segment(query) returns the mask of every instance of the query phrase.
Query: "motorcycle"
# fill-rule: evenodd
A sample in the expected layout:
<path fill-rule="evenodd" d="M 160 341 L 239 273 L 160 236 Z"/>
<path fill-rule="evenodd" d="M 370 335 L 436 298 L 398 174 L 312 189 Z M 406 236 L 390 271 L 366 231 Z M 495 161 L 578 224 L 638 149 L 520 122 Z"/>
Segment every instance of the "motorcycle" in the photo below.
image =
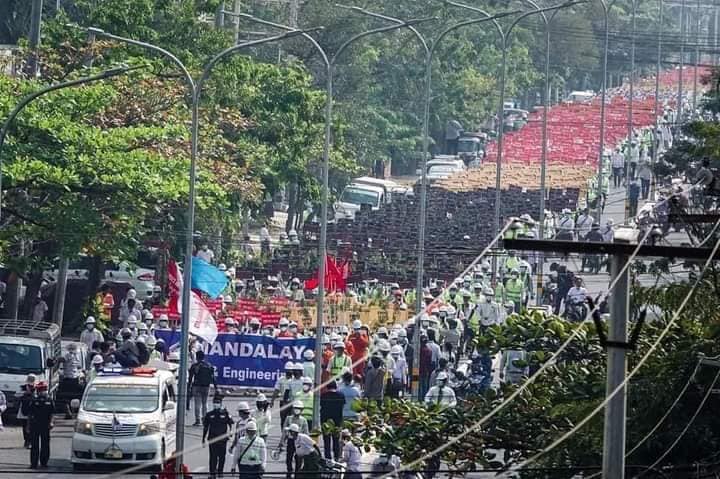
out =
<path fill-rule="evenodd" d="M 585 320 L 587 313 L 587 308 L 583 302 L 574 301 L 570 300 L 566 305 L 564 315 L 566 320 L 573 322 L 581 322 Z"/>

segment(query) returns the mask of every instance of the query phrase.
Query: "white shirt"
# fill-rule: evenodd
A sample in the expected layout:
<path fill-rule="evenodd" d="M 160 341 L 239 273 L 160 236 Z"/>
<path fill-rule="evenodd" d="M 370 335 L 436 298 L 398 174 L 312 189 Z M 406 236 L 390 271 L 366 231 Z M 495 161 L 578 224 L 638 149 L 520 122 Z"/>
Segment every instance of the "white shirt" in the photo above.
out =
<path fill-rule="evenodd" d="M 444 407 L 454 407 L 457 403 L 456 397 L 453 389 L 446 385 L 441 387 L 436 385 L 431 387 L 425 397 L 425 404 L 439 404 Z"/>
<path fill-rule="evenodd" d="M 210 249 L 208 247 L 207 251 L 202 249 L 197 252 L 196 256 L 201 259 L 211 264 L 214 258 L 214 252 Z"/>
<path fill-rule="evenodd" d="M 582 236 L 588 235 L 586 234 L 590 232 L 593 223 L 593 219 L 591 216 L 582 214 L 578 219 L 577 224 L 578 234 Z"/>
<path fill-rule="evenodd" d="M 346 466 L 346 470 L 352 472 L 359 472 L 360 470 L 361 454 L 359 448 L 350 441 L 346 441 L 344 445 L 342 451 L 342 461 Z"/>
<path fill-rule="evenodd" d="M 501 324 L 502 317 L 500 305 L 496 302 L 484 302 L 477 305 L 476 310 L 481 325 L 486 326 L 490 326 L 498 324 Z"/>
<path fill-rule="evenodd" d="M 63 377 L 75 379 L 79 377 L 81 368 L 81 362 L 79 357 L 79 353 L 75 352 L 75 353 L 68 352 L 64 357 L 63 370 Z"/>
<path fill-rule="evenodd" d="M 407 377 L 408 372 L 408 368 L 407 363 L 405 358 L 401 356 L 396 357 L 398 358 L 394 358 L 394 364 L 392 370 L 392 378 L 401 380 L 404 382 Z"/>
<path fill-rule="evenodd" d="M 574 229 L 575 225 L 574 221 L 570 216 L 566 216 L 561 219 L 558 224 L 558 228 L 560 231 L 572 233 Z"/>
<path fill-rule="evenodd" d="M 254 414 L 254 419 L 257 425 L 258 431 L 258 436 L 267 436 L 269 433 L 269 429 L 271 421 L 271 413 L 269 408 L 264 411 L 256 410 Z"/>
<path fill-rule="evenodd" d="M 302 457 L 310 455 L 315 449 L 315 444 L 311 437 L 303 433 L 299 433 L 295 441 L 295 445 L 296 451 L 297 456 Z"/>
<path fill-rule="evenodd" d="M 45 315 L 49 309 L 45 301 L 41 300 L 33 307 L 32 319 L 36 322 L 39 322 L 44 320 Z"/>
<path fill-rule="evenodd" d="M 586 288 L 573 286 L 570 289 L 567 294 L 567 298 L 571 301 L 575 302 L 580 303 L 584 302 L 587 296 L 587 292 Z"/>
<path fill-rule="evenodd" d="M 103 342 L 104 338 L 101 332 L 94 328 L 92 330 L 88 330 L 87 328 L 81 332 L 80 341 L 86 345 L 90 350 L 95 341 Z"/>

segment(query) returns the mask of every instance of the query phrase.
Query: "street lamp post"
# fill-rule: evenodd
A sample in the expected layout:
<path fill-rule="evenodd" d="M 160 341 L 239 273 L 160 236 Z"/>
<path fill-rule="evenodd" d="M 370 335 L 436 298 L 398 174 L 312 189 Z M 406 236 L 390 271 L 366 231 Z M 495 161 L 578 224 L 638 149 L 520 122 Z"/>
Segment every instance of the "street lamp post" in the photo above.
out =
<path fill-rule="evenodd" d="M 188 366 L 189 325 L 190 321 L 192 257 L 195 211 L 196 168 L 197 162 L 199 117 L 198 110 L 202 86 L 209 77 L 212 69 L 221 59 L 242 49 L 281 40 L 295 36 L 304 32 L 300 30 L 244 43 L 227 48 L 212 58 L 205 66 L 202 74 L 197 83 L 184 65 L 175 55 L 160 47 L 147 43 L 111 34 L 96 28 L 89 28 L 88 32 L 98 37 L 102 37 L 147 49 L 162 55 L 175 64 L 181 71 L 188 88 L 191 98 L 192 119 L 191 128 L 191 152 L 189 176 L 189 198 L 187 215 L 186 248 L 184 264 L 184 280 L 182 293 L 183 309 L 181 315 L 181 347 L 178 391 L 176 435 L 177 463 L 177 473 L 182 471 L 184 443 L 185 414 L 188 380 L 187 374 Z"/>
<path fill-rule="evenodd" d="M 659 15 L 657 41 L 657 54 L 655 78 L 655 97 L 654 102 L 655 130 L 653 136 L 654 145 L 653 146 L 653 153 L 652 160 L 654 166 L 657 163 L 659 155 L 660 136 L 659 133 L 660 124 L 659 105 L 660 76 L 661 70 L 662 40 L 662 33 L 664 9 L 664 0 L 658 0 Z M 651 186 L 651 199 L 654 199 L 655 195 L 656 181 L 652 181 Z"/>
<path fill-rule="evenodd" d="M 516 12 L 521 13 L 510 25 L 506 30 L 501 27 L 497 21 L 493 22 L 500 36 L 502 51 L 502 60 L 500 68 L 500 87 L 497 116 L 498 120 L 497 141 L 496 176 L 494 232 L 500 231 L 501 193 L 502 160 L 504 129 L 503 120 L 507 65 L 507 53 L 508 41 L 513 30 L 518 23 L 525 18 L 532 15 L 539 14 L 544 15 L 544 12 L 566 8 L 584 2 L 582 1 L 571 1 L 558 5 L 549 7 L 541 8 L 527 12 Z M 444 2 L 450 5 L 468 10 L 477 12 L 489 17 L 489 13 L 479 8 L 448 0 Z M 544 18 L 546 26 L 547 28 L 547 18 Z M 545 149 L 543 156 L 547 153 Z"/>
<path fill-rule="evenodd" d="M 684 61 L 685 53 L 684 55 L 685 33 L 685 10 L 686 0 L 682 0 L 680 7 L 680 38 L 679 71 L 676 112 L 675 124 L 680 125 L 682 121 L 683 109 L 683 79 Z"/>
<path fill-rule="evenodd" d="M 630 212 L 629 191 L 630 193 L 629 181 L 634 178 L 638 171 L 633 171 L 633 178 L 630 177 L 630 164 L 632 160 L 632 148 L 634 124 L 633 119 L 634 93 L 635 68 L 636 32 L 636 18 L 637 4 L 638 0 L 631 0 L 631 25 L 632 23 L 630 62 L 630 75 L 628 111 L 627 136 L 627 144 L 629 155 L 629 160 L 625 164 L 625 176 L 628 182 L 628 186 L 626 189 L 624 215 L 626 222 L 629 218 Z"/>
<path fill-rule="evenodd" d="M 412 25 L 429 19 L 416 19 L 366 31 L 353 36 L 343 43 L 330 59 L 320 45 L 308 34 L 301 35 L 310 41 L 316 50 L 320 53 L 326 68 L 326 97 L 325 120 L 325 132 L 323 156 L 323 186 L 321 202 L 319 251 L 320 255 L 318 275 L 319 282 L 318 287 L 315 356 L 315 396 L 313 404 L 313 424 L 319 424 L 320 390 L 317 386 L 321 384 L 322 368 L 322 344 L 320 340 L 323 333 L 324 305 L 325 295 L 325 278 L 327 243 L 327 222 L 329 195 L 329 154 L 331 145 L 333 86 L 334 69 L 338 58 L 348 47 L 357 41 L 370 35 L 388 32 L 405 27 L 413 29 Z M 237 16 L 262 24 L 289 31 L 296 31 L 293 27 L 280 24 L 261 19 L 248 14 L 241 14 Z"/>

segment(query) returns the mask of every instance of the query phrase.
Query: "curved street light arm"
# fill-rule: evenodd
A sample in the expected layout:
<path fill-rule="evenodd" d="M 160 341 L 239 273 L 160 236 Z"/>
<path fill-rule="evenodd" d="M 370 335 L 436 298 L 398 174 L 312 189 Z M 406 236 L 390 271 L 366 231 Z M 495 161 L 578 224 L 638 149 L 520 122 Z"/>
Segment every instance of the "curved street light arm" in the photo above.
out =
<path fill-rule="evenodd" d="M 242 18 L 261 24 L 269 26 L 290 32 L 298 30 L 296 28 L 262 19 L 246 13 L 240 13 L 235 16 Z M 325 51 L 313 37 L 305 32 L 303 32 L 299 35 L 311 42 L 320 55 L 326 67 L 329 67 L 329 60 Z"/>
<path fill-rule="evenodd" d="M 537 14 L 541 14 L 543 18 L 545 23 L 547 23 L 547 17 L 545 16 L 545 12 L 552 11 L 557 11 L 577 4 L 586 3 L 586 0 L 581 0 L 577 1 L 569 1 L 559 5 L 548 7 L 526 12 L 514 19 L 510 26 L 506 32 L 506 37 L 508 37 L 514 28 L 520 21 L 529 16 Z"/>
<path fill-rule="evenodd" d="M 340 4 L 336 4 L 336 7 L 350 10 L 372 17 L 388 21 L 399 25 L 407 23 L 400 19 L 370 11 L 356 6 L 348 6 Z M 429 53 L 429 48 L 427 42 L 421 33 L 412 25 L 408 25 L 407 27 L 415 36 L 418 39 L 422 46 L 426 55 Z"/>
<path fill-rule="evenodd" d="M 90 27 L 86 29 L 88 33 L 98 36 L 128 44 L 141 47 L 155 52 L 161 54 L 173 62 L 182 72 L 184 78 L 191 90 L 191 94 L 194 95 L 195 85 L 193 78 L 185 66 L 174 54 L 163 48 L 144 42 L 108 33 L 101 29 L 93 27 Z"/>
<path fill-rule="evenodd" d="M 424 18 L 422 19 L 415 19 L 409 20 L 400 24 L 396 24 L 369 30 L 358 34 L 345 41 L 334 54 L 330 61 L 331 67 L 335 64 L 340 55 L 353 43 L 368 36 L 378 33 L 382 33 L 395 30 L 415 24 L 433 20 L 433 18 Z"/>
<path fill-rule="evenodd" d="M 8 115 L 0 130 L 0 219 L 2 211 L 2 152 L 9 127 L 14 120 L 25 107 L 35 99 L 48 93 L 62 89 L 106 79 L 126 73 L 133 70 L 144 68 L 144 66 L 137 66 L 135 67 L 120 67 L 104 71 L 98 74 L 47 86 L 22 98 L 12 111 Z"/>
<path fill-rule="evenodd" d="M 495 24 L 497 19 L 502 18 L 508 16 L 514 15 L 521 12 L 518 10 L 510 11 L 490 16 L 484 18 L 468 20 L 454 25 L 449 27 L 440 33 L 431 46 L 430 55 L 432 55 L 436 47 L 445 36 L 451 32 L 457 29 L 468 25 L 481 23 L 487 21 L 491 21 Z"/>
<path fill-rule="evenodd" d="M 465 9 L 479 13 L 487 17 L 491 17 L 492 15 L 486 11 L 480 8 L 468 5 L 450 0 L 444 0 L 445 4 Z M 505 37 L 505 33 L 502 27 L 496 19 L 492 22 L 500 36 L 501 41 Z M 519 13 L 519 11 L 515 11 L 514 14 Z"/>

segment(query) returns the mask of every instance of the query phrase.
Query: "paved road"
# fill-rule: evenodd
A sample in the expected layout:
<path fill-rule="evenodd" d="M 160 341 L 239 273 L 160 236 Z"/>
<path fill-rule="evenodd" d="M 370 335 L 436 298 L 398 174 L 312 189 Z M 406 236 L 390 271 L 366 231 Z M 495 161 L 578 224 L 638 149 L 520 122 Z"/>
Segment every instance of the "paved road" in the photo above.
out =
<path fill-rule="evenodd" d="M 74 421 L 62 419 L 62 416 L 57 416 L 55 428 L 52 433 L 51 446 L 51 459 L 47 471 L 29 469 L 29 450 L 22 448 L 22 436 L 20 428 L 12 425 L 6 426 L 4 431 L 0 433 L 0 478 L 15 478 L 32 477 L 36 479 L 70 479 L 78 475 L 73 473 L 70 458 L 71 441 L 73 432 Z M 185 459 L 195 477 L 203 477 L 208 471 L 208 450 L 201 445 L 202 427 L 187 426 L 185 436 L 187 455 Z M 273 412 L 273 424 L 268 441 L 269 449 L 277 446 L 280 437 L 279 416 L 276 408 Z M 281 477 L 280 473 L 285 471 L 284 455 L 279 463 L 268 457 L 267 473 L 276 473 L 272 477 Z M 103 469 L 103 473 L 86 475 L 85 477 L 121 477 L 122 466 Z M 224 404 L 233 415 L 237 415 L 237 403 L 243 398 L 226 398 Z M 186 424 L 192 424 L 194 420 L 191 410 L 186 416 Z M 230 469 L 231 456 L 227 455 L 226 472 Z M 146 477 L 142 475 L 134 477 Z"/>

